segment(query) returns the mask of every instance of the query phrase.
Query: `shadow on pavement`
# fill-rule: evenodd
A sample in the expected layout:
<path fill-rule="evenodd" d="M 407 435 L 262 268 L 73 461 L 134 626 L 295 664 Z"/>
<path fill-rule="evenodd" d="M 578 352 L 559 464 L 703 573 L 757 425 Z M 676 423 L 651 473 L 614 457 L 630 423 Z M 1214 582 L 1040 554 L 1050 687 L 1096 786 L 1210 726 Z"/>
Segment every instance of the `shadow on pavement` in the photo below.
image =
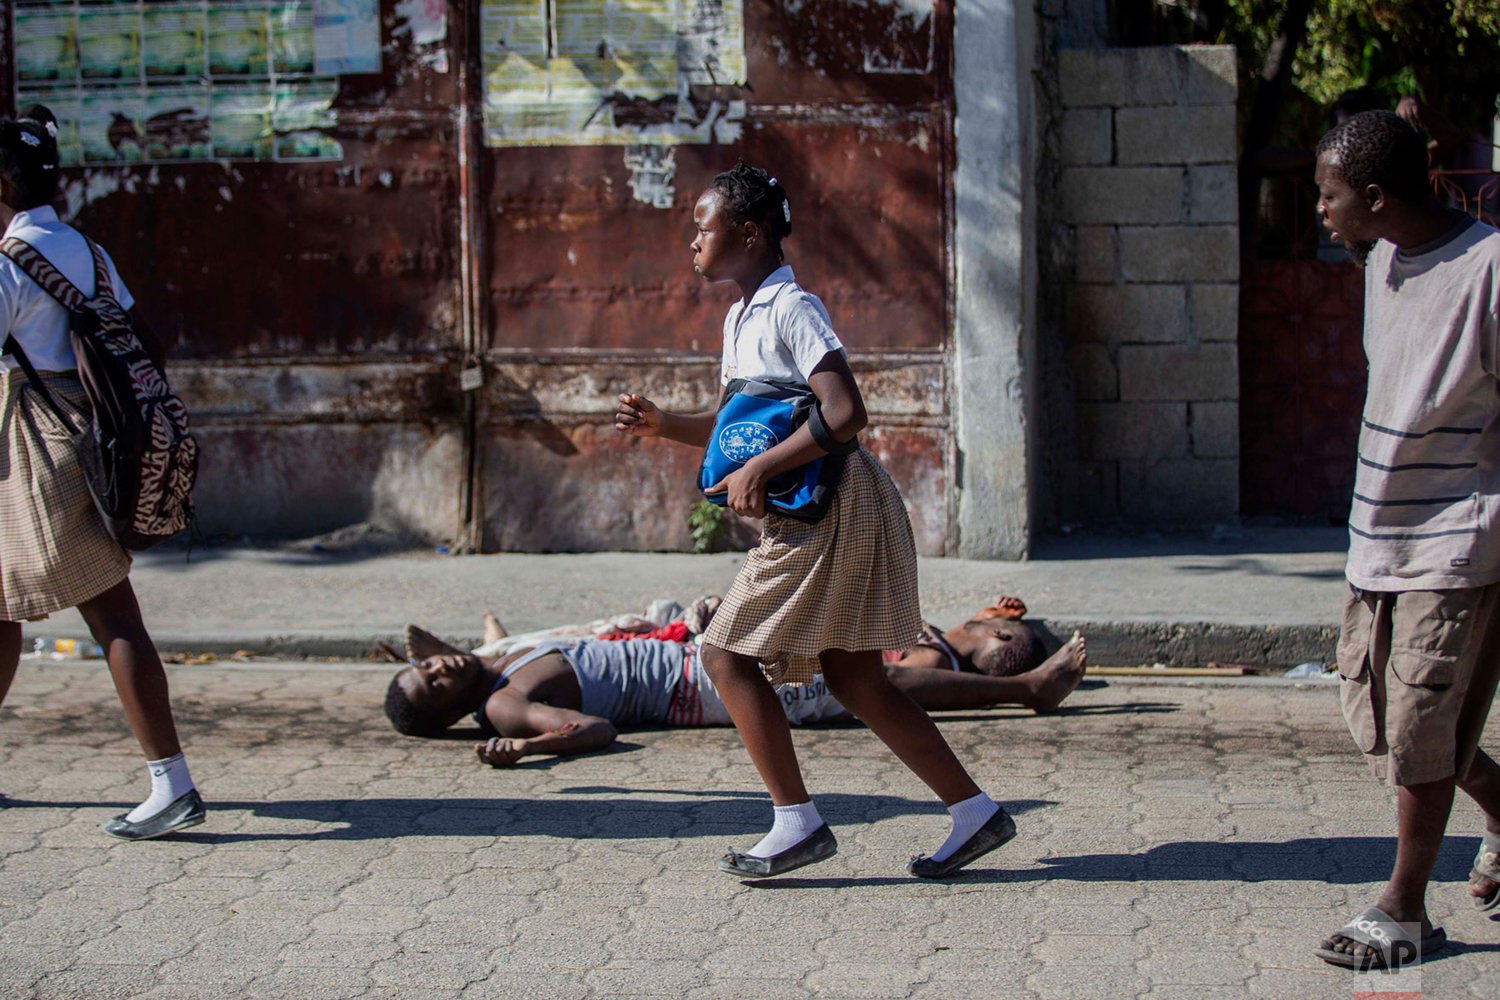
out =
<path fill-rule="evenodd" d="M 1259 842 L 1184 841 L 1160 845 L 1140 853 L 1056 856 L 1039 859 L 1040 868 L 1008 872 L 1005 881 L 1024 882 L 1061 879 L 1108 882 L 1131 881 L 1311 881 L 1343 885 L 1385 881 L 1391 873 L 1397 845 L 1395 837 L 1329 837 Z M 1432 876 L 1434 881 L 1467 882 L 1470 866 L 1480 842 L 1476 837 L 1447 837 Z"/>
<path fill-rule="evenodd" d="M 380 798 L 351 800 L 209 801 L 207 824 L 172 836 L 173 841 L 204 844 L 394 840 L 406 837 L 517 837 L 540 836 L 593 840 L 623 840 L 691 836 L 744 836 L 764 833 L 770 804 L 765 792 L 657 790 L 598 787 L 566 790 L 573 795 L 617 796 L 609 799 L 557 797 L 540 799 L 497 798 L 417 799 Z M 895 796 L 831 793 L 818 796 L 819 811 L 832 824 L 862 824 L 898 816 L 944 814 L 937 800 L 912 800 Z M 211 832 L 214 824 L 238 824 L 237 812 L 248 813 L 256 819 L 318 825 L 323 829 Z M 127 803 L 7 801 L 6 808 L 130 808 Z M 1045 800 L 1005 800 L 1006 809 L 1018 814 L 1055 804 Z"/>
<path fill-rule="evenodd" d="M 1038 859 L 1039 868 L 1020 870 L 981 868 L 966 870 L 947 880 L 946 884 L 1017 884 L 1042 881 L 1117 882 L 1169 881 L 1251 883 L 1266 881 L 1303 881 L 1339 885 L 1385 882 L 1390 873 L 1396 852 L 1396 838 L 1348 837 L 1259 842 L 1180 842 L 1161 845 L 1141 853 L 1058 856 Z M 914 884 L 911 877 L 788 877 L 744 881 L 754 888 L 840 888 Z M 1433 881 L 1466 883 L 1479 838 L 1448 837 L 1433 873 Z M 1500 944 L 1461 945 L 1466 951 L 1500 951 Z"/>

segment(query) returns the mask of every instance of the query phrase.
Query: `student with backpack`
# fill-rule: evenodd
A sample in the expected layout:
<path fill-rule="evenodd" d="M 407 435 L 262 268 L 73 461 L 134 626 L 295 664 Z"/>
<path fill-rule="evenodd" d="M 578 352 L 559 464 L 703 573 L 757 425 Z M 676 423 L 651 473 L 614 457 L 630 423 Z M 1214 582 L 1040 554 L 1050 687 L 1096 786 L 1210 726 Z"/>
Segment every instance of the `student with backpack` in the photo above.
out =
<path fill-rule="evenodd" d="M 17 120 L 0 120 L 0 222 L 7 223 L 0 247 L 0 497 L 0 704 L 18 670 L 23 621 L 40 620 L 59 610 L 77 606 L 104 653 L 129 724 L 146 755 L 152 792 L 138 807 L 104 824 L 104 832 L 128 841 L 156 837 L 203 822 L 204 809 L 178 742 L 164 668 L 144 625 L 128 575 L 132 559 L 118 538 L 143 548 L 140 525 L 181 526 L 195 455 L 176 401 L 161 379 L 158 352 L 148 352 L 138 337 L 145 332 L 128 312 L 134 301 L 105 252 L 59 218 L 51 205 L 60 181 L 56 118 L 47 108 L 33 104 Z M 171 426 L 180 430 L 166 451 L 136 462 L 127 477 L 117 473 L 112 445 L 101 455 L 96 440 L 109 423 L 102 411 L 111 397 L 128 411 L 133 391 L 145 402 L 127 417 L 136 430 Z M 106 525 L 111 502 L 100 482 L 128 480 L 129 511 L 123 521 Z M 81 365 L 79 351 L 119 355 L 114 368 Z M 138 494 L 148 500 L 133 517 Z M 172 482 L 179 490 L 152 491 Z"/>
<path fill-rule="evenodd" d="M 781 703 L 759 665 L 766 664 L 777 682 L 807 683 L 820 669 L 829 690 L 949 807 L 952 832 L 938 849 L 907 864 L 911 875 L 943 879 L 1015 837 L 1016 827 L 1008 813 L 977 786 L 927 714 L 887 679 L 881 650 L 910 647 L 922 633 L 914 537 L 903 501 L 885 470 L 854 438 L 866 423 L 865 405 L 822 301 L 803 290 L 783 260 L 781 241 L 791 233 L 791 208 L 783 185 L 766 171 L 743 163 L 715 177 L 694 208 L 693 268 L 704 280 L 734 284 L 741 296 L 725 317 L 720 409 L 716 413 L 670 413 L 635 392 L 618 396 L 615 423 L 622 433 L 706 447 L 703 491 L 743 515 L 764 519 L 760 544 L 751 551 L 705 635 L 701 658 L 774 802 L 771 832 L 747 851 L 732 850 L 720 860 L 719 870 L 748 879 L 780 875 L 836 854 L 836 839 L 808 795 Z M 770 399 L 768 385 L 778 392 L 790 385 L 815 398 L 803 421 L 783 437 L 753 416 L 767 407 L 733 408 L 738 394 Z M 802 505 L 775 507 L 785 480 L 821 482 L 811 495 L 824 509 L 810 515 Z M 797 471 L 827 456 L 844 462 L 829 478 Z M 715 471 L 721 455 L 739 463 L 731 472 Z"/>

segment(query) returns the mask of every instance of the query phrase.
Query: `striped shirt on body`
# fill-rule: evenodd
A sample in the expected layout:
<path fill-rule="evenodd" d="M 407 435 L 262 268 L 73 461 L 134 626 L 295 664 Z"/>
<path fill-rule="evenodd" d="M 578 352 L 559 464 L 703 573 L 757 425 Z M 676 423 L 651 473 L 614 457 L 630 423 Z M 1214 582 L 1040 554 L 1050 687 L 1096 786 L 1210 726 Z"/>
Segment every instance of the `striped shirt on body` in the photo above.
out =
<path fill-rule="evenodd" d="M 1366 272 L 1364 345 L 1369 365 L 1369 381 L 1360 435 L 1358 465 L 1349 525 L 1351 536 L 1347 575 L 1352 585 L 1374 591 L 1408 591 L 1482 586 L 1500 580 L 1500 360 L 1500 232 L 1470 219 L 1435 241 L 1404 253 L 1383 240 L 1370 255 Z"/>

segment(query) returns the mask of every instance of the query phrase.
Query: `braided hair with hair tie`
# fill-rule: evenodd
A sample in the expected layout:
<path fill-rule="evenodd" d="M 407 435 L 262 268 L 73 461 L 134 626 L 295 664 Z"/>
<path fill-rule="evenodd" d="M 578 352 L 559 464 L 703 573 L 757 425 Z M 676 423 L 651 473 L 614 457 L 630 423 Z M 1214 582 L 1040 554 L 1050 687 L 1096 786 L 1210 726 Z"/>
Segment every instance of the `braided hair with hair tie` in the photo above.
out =
<path fill-rule="evenodd" d="M 734 167 L 717 175 L 708 188 L 720 195 L 725 206 L 739 223 L 753 222 L 765 233 L 768 244 L 779 262 L 785 259 L 780 243 L 792 230 L 789 198 L 783 185 L 766 170 L 748 165 L 742 159 Z"/>
<path fill-rule="evenodd" d="M 34 104 L 24 108 L 18 118 L 0 120 L 0 177 L 16 188 L 16 204 L 9 206 L 20 211 L 51 203 L 56 194 L 59 182 L 59 152 L 57 142 L 58 125 L 55 115 L 43 105 Z"/>

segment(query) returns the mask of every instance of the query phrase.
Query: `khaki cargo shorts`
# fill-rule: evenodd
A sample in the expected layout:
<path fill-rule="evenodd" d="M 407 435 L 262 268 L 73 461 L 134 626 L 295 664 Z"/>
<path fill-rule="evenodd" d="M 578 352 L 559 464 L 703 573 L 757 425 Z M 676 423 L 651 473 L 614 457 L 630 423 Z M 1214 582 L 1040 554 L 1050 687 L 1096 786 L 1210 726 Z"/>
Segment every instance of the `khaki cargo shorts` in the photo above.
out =
<path fill-rule="evenodd" d="M 1484 587 L 1441 591 L 1371 592 L 1351 588 L 1345 602 L 1338 656 L 1343 713 L 1356 745 L 1365 754 L 1374 774 L 1395 786 L 1410 786 L 1464 774 L 1473 760 L 1500 677 L 1500 583 Z"/>

